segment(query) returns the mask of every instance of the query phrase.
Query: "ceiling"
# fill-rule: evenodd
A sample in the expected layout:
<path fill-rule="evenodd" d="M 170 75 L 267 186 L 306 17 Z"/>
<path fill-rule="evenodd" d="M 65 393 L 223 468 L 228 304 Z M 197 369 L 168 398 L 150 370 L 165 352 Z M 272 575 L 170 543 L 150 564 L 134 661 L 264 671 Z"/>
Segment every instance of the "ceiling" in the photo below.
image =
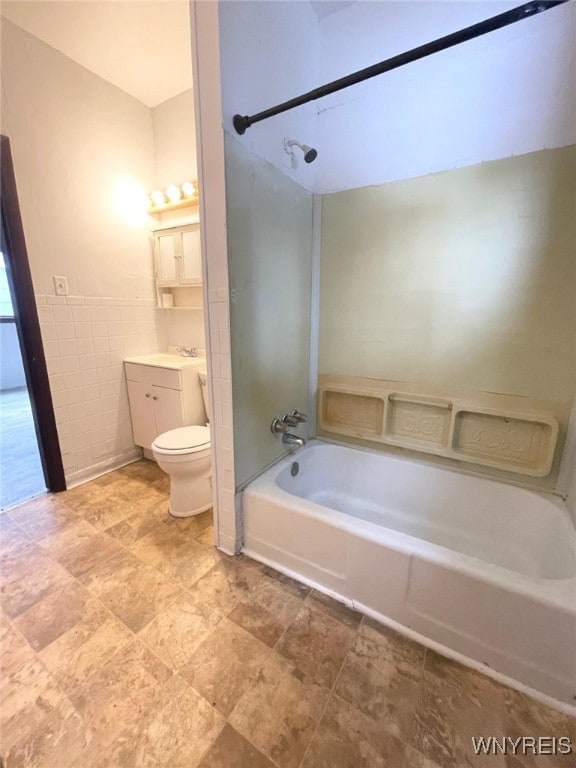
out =
<path fill-rule="evenodd" d="M 67 2 L 48 0 L 26 2 L 2 1 L 0 14 L 36 37 L 145 104 L 151 108 L 192 87 L 192 81 L 189 12 L 187 0 L 74 0 Z"/>

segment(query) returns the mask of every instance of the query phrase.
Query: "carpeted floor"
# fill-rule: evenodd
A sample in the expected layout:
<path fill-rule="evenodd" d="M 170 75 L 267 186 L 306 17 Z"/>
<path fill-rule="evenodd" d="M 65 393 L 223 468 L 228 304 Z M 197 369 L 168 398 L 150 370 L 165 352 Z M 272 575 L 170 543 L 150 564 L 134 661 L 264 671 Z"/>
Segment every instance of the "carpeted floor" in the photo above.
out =
<path fill-rule="evenodd" d="M 5 509 L 17 503 L 28 499 L 46 490 L 28 393 L 26 388 L 0 391 L 0 508 Z"/>

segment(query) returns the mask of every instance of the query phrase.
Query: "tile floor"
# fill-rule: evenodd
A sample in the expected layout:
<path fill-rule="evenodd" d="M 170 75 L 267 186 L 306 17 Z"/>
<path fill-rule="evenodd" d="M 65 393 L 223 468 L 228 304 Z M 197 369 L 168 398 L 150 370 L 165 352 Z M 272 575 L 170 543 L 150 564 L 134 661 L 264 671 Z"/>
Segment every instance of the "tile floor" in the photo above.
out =
<path fill-rule="evenodd" d="M 2 588 L 0 729 L 5 768 L 340 768 L 547 768 L 576 765 L 576 756 L 474 756 L 471 736 L 569 736 L 576 745 L 576 721 L 425 649 L 312 590 L 246 558 L 229 558 L 213 549 L 210 513 L 180 521 L 167 516 L 167 481 L 154 464 L 143 460 L 58 496 L 42 496 L 1 515 Z"/>

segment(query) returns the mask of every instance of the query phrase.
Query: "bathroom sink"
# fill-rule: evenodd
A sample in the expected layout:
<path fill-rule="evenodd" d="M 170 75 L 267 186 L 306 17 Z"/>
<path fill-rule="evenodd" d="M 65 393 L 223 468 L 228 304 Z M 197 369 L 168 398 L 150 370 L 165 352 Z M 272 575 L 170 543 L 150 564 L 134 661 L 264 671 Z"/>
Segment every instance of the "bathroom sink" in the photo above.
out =
<path fill-rule="evenodd" d="M 124 362 L 145 365 L 175 369 L 180 370 L 189 367 L 206 367 L 206 357 L 187 357 L 179 355 L 167 353 L 152 353 L 154 354 L 139 355 L 125 358 Z"/>

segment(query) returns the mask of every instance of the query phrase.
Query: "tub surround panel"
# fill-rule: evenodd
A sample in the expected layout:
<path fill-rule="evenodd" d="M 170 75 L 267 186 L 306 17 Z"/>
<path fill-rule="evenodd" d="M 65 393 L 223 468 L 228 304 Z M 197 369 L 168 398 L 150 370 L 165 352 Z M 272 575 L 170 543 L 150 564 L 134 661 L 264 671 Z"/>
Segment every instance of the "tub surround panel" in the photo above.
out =
<path fill-rule="evenodd" d="M 571 145 L 377 186 L 353 189 L 323 196 L 319 360 L 319 373 L 356 375 L 369 378 L 427 382 L 440 388 L 492 392 L 543 399 L 572 405 L 576 378 L 576 273 L 573 254 L 576 231 L 574 212 L 574 178 L 576 171 L 576 147 Z"/>
<path fill-rule="evenodd" d="M 491 393 L 474 393 L 443 389 L 429 385 L 347 376 L 320 375 L 318 389 L 318 434 L 343 440 L 361 441 L 376 448 L 389 449 L 400 448 L 427 454 L 483 472 L 518 481 L 553 488 L 557 475 L 570 410 L 560 403 Z"/>
<path fill-rule="evenodd" d="M 294 409 L 307 413 L 309 394 L 313 196 L 271 165 L 253 155 L 234 138 L 225 135 L 226 155 L 228 259 L 230 274 L 230 313 L 232 368 L 234 384 L 234 433 L 236 486 L 241 486 L 286 452 L 287 446 L 269 429 L 272 419 Z M 306 437 L 308 427 L 304 423 L 297 433 Z"/>
<path fill-rule="evenodd" d="M 141 450 L 134 446 L 123 364 L 125 356 L 164 351 L 167 347 L 165 335 L 152 299 L 75 296 L 64 297 L 38 294 L 36 298 L 67 484 L 72 485 L 133 460 L 141 456 Z"/>

